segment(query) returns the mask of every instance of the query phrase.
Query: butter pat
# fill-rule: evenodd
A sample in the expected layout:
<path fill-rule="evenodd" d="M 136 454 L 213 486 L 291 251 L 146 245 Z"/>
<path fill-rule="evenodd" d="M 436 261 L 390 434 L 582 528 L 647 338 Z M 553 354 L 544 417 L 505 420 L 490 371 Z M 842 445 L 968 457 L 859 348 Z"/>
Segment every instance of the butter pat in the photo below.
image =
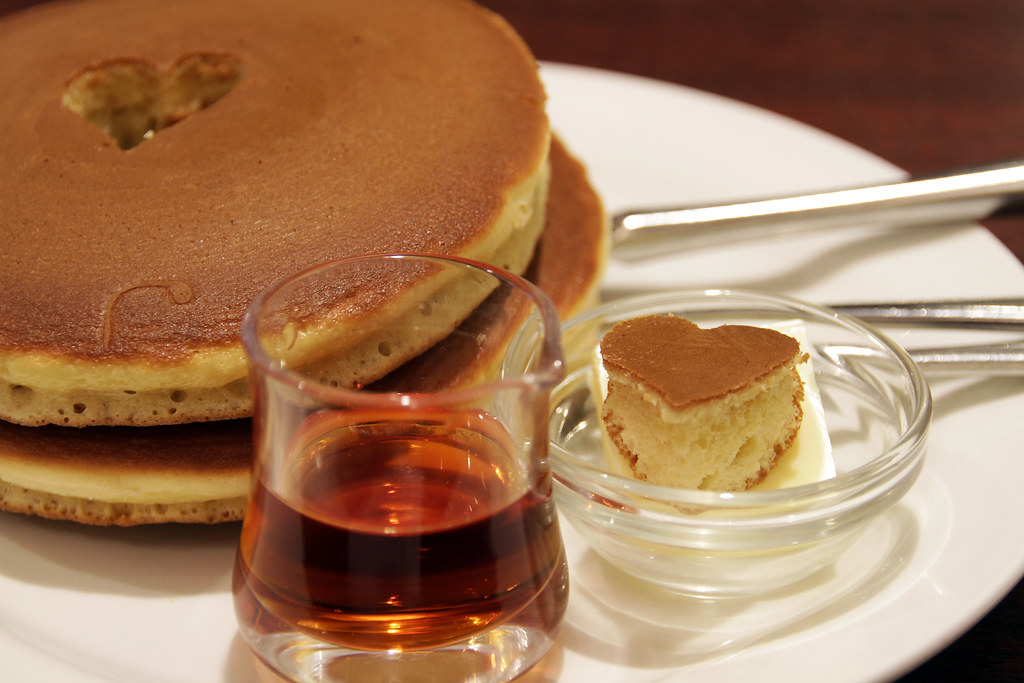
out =
<path fill-rule="evenodd" d="M 800 430 L 790 447 L 779 459 L 776 465 L 763 480 L 750 490 L 774 490 L 818 482 L 834 477 L 836 470 L 819 389 L 814 378 L 813 368 L 810 359 L 797 367 L 804 385 L 803 418 Z M 784 333 L 796 339 L 804 353 L 808 352 L 810 345 L 804 325 L 799 321 L 788 321 L 766 326 Z"/>

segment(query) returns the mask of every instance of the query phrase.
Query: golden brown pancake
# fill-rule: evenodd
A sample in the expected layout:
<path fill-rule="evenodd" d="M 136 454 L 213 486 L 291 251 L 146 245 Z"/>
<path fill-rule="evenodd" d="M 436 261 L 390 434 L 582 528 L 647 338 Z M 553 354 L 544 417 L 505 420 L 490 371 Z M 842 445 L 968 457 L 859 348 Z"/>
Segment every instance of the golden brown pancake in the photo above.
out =
<path fill-rule="evenodd" d="M 0 422 L 0 509 L 91 524 L 120 525 L 171 522 L 208 523 L 240 519 L 244 511 L 251 452 L 249 420 L 242 419 L 186 425 L 150 427 L 93 427 L 79 430 L 56 426 L 28 427 Z M 528 276 L 550 296 L 563 319 L 590 305 L 595 298 L 606 255 L 606 223 L 599 199 L 589 183 L 583 167 L 556 140 L 551 149 L 552 191 L 548 204 L 548 220 Z M 434 371 L 447 378 L 453 366 L 464 368 L 480 362 L 455 355 L 441 358 Z"/>
<path fill-rule="evenodd" d="M 587 180 L 585 168 L 568 151 L 560 140 L 553 138 L 551 153 L 552 175 L 547 213 L 547 226 L 525 276 L 549 296 L 563 321 L 597 302 L 600 278 L 608 249 L 603 206 Z M 460 334 L 453 334 L 373 385 L 374 390 L 409 391 L 413 386 L 419 391 L 436 391 L 471 382 L 485 374 L 497 361 L 506 339 L 522 320 L 508 316 L 502 325 L 493 324 L 485 312 L 481 315 L 474 314 L 459 327 Z M 504 302 L 487 300 L 482 307 L 493 306 L 500 311 Z M 488 343 L 478 343 L 479 334 L 489 335 Z"/>
<path fill-rule="evenodd" d="M 153 425 L 238 417 L 250 413 L 245 360 L 238 338 L 240 316 L 254 296 L 274 281 L 316 263 L 352 255 L 389 251 L 438 253 L 476 258 L 520 272 L 527 266 L 543 224 L 548 182 L 549 129 L 535 60 L 521 40 L 499 17 L 465 0 L 339 0 L 298 3 L 282 0 L 85 0 L 44 4 L 0 19 L 0 128 L 4 152 L 0 176 L 0 219 L 6 236 L 0 266 L 0 419 L 27 425 Z M 374 320 L 424 296 L 411 288 L 365 309 L 368 335 Z M 375 360 L 363 381 L 376 378 L 405 359 L 398 353 Z M 478 301 L 469 295 L 449 319 L 449 331 Z M 436 339 L 410 340 L 404 356 L 412 356 Z M 408 287 L 433 289 L 440 285 L 426 277 Z"/>
<path fill-rule="evenodd" d="M 181 425 L 145 427 L 98 427 L 77 430 L 58 426 L 27 427 L 0 421 L 0 509 L 54 519 L 65 519 L 90 524 L 126 526 L 158 522 L 213 523 L 240 519 L 245 505 L 251 455 L 251 420 L 239 419 Z"/>

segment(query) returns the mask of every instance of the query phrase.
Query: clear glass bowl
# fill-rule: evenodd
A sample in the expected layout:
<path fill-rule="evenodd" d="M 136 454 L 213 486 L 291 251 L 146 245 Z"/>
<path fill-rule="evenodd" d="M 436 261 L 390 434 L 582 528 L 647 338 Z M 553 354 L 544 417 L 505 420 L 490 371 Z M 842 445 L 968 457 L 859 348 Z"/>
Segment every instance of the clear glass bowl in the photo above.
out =
<path fill-rule="evenodd" d="M 784 297 L 741 291 L 708 290 L 675 292 L 613 301 L 565 322 L 562 331 L 570 373 L 553 393 L 550 432 L 556 499 L 564 516 L 602 558 L 630 574 L 685 594 L 707 597 L 747 596 L 793 584 L 835 561 L 875 517 L 897 502 L 911 488 L 922 466 L 931 409 L 930 391 L 918 367 L 904 350 L 872 327 L 826 308 Z M 598 418 L 592 363 L 602 333 L 618 321 L 643 315 L 671 313 L 685 317 L 703 327 L 730 324 L 768 325 L 786 321 L 801 321 L 806 331 L 814 377 L 821 397 L 837 475 L 824 481 L 774 490 L 755 490 L 731 493 L 679 489 L 651 484 L 617 472 L 608 460 Z"/>

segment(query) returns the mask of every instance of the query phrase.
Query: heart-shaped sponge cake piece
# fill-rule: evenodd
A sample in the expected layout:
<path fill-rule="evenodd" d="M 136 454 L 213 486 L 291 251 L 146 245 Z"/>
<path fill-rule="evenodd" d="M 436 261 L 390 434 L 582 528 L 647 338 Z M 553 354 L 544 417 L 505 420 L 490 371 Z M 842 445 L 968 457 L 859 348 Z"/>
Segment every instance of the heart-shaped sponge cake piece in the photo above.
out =
<path fill-rule="evenodd" d="M 606 333 L 601 343 L 602 361 L 609 380 L 601 417 L 609 439 L 629 462 L 636 477 L 657 484 L 683 488 L 728 491 L 746 490 L 760 482 L 794 440 L 802 421 L 803 385 L 796 366 L 806 359 L 797 340 L 776 330 L 746 325 L 727 325 L 706 329 L 678 316 L 654 315 L 622 321 Z"/>

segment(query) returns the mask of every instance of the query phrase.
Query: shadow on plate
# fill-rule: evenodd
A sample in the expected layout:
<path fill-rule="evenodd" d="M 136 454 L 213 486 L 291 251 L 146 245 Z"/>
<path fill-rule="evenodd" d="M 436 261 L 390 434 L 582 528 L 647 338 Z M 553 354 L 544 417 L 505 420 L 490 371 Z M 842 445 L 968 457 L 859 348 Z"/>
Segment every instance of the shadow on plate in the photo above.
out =
<path fill-rule="evenodd" d="M 696 282 L 683 281 L 668 283 L 656 288 L 663 290 L 713 286 L 717 288 L 742 289 L 770 292 L 788 292 L 802 290 L 834 277 L 845 268 L 872 260 L 878 255 L 916 248 L 923 243 L 939 240 L 966 230 L 977 229 L 974 225 L 965 224 L 948 227 L 936 227 L 920 230 L 853 229 L 844 233 L 848 237 L 839 244 L 824 250 L 814 248 L 804 254 L 800 234 L 788 238 L 793 242 L 792 256 L 783 272 L 771 277 L 755 277 L 710 283 L 704 278 Z M 650 285 L 642 285 L 637 288 L 621 287 L 602 289 L 602 295 L 606 300 L 653 290 Z M 693 253 L 707 252 L 710 258 L 715 258 L 716 247 L 709 247 Z M 734 244 L 722 244 L 723 248 L 736 249 Z M 651 259 L 652 266 L 658 263 L 658 259 Z M 774 239 L 771 235 L 766 235 L 763 240 Z M 762 240 L 751 241 L 752 245 Z M 677 268 L 675 272 L 686 272 Z"/>
<path fill-rule="evenodd" d="M 561 640 L 564 647 L 594 660 L 635 669 L 675 669 L 720 660 L 749 647 L 808 631 L 858 607 L 896 582 L 920 541 L 920 529 L 913 511 L 901 503 L 873 523 L 835 564 L 819 571 L 798 584 L 752 598 L 711 600 L 680 595 L 639 580 L 609 565 L 588 549 L 573 566 L 573 597 Z"/>
<path fill-rule="evenodd" d="M 934 399 L 933 405 L 935 418 L 937 420 L 964 410 L 1020 395 L 1024 384 L 1020 376 L 992 377 L 968 377 L 968 381 L 965 385 L 963 376 L 930 378 L 928 383 L 932 386 Z"/>
<path fill-rule="evenodd" d="M 130 596 L 185 596 L 229 591 L 231 570 L 240 527 L 237 523 L 207 526 L 187 525 L 162 525 L 122 528 L 86 526 L 12 514 L 2 513 L 0 517 L 0 574 L 20 583 L 68 589 L 82 592 L 115 594 Z"/>

